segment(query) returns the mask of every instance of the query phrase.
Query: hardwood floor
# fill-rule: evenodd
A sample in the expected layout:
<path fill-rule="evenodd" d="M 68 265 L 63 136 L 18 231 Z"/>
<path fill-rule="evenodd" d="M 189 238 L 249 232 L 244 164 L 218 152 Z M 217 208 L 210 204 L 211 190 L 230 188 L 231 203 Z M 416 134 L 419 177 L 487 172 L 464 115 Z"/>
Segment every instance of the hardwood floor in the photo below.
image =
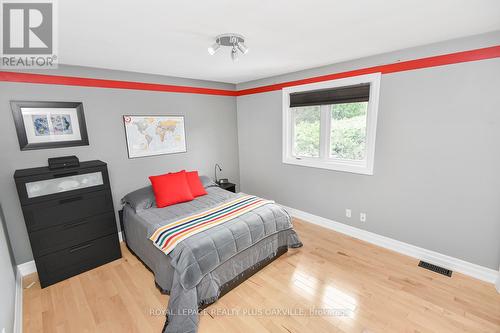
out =
<path fill-rule="evenodd" d="M 450 278 L 417 267 L 417 260 L 311 224 L 295 220 L 294 224 L 304 244 L 303 249 L 291 250 L 226 295 L 200 315 L 199 332 L 317 332 L 500 332 L 500 296 L 492 285 L 456 273 Z M 35 284 L 24 291 L 23 327 L 25 333 L 51 332 L 160 332 L 165 320 L 162 310 L 166 308 L 168 296 L 161 295 L 154 285 L 153 275 L 122 245 L 124 258 L 41 290 L 35 274 L 25 278 L 24 285 Z M 342 309 L 347 316 L 335 316 L 330 312 L 323 316 L 318 313 L 322 309 Z"/>

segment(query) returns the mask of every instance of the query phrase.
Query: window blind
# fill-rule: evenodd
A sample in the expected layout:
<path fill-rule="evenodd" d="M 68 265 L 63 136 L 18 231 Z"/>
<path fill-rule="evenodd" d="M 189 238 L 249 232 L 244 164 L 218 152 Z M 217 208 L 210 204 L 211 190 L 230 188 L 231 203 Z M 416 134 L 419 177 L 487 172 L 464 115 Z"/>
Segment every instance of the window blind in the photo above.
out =
<path fill-rule="evenodd" d="M 336 104 L 360 102 L 365 102 L 369 101 L 370 85 L 369 83 L 355 85 L 335 88 L 293 93 L 290 94 L 290 107 L 310 106 L 315 105 Z"/>

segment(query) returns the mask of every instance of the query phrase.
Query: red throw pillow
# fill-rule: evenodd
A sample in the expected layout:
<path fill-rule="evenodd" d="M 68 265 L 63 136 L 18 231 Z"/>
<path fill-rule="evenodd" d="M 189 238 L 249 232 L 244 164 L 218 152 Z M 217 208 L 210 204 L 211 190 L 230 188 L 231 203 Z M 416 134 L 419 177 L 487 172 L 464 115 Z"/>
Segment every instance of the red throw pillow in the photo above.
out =
<path fill-rule="evenodd" d="M 150 176 L 149 178 L 152 184 L 154 194 L 155 194 L 157 208 L 160 208 L 183 202 L 194 200 L 194 197 L 190 190 L 185 171 L 180 172 L 155 176 Z"/>
<path fill-rule="evenodd" d="M 193 171 L 189 172 L 186 172 L 186 176 L 188 184 L 193 195 L 195 197 L 196 197 L 208 194 L 207 193 L 200 179 L 197 171 Z"/>

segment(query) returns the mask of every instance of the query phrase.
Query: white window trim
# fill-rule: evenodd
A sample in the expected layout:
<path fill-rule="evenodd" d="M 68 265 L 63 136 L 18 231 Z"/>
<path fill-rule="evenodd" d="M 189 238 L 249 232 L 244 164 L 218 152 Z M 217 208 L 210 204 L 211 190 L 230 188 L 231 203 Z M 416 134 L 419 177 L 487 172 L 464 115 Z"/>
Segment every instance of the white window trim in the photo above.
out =
<path fill-rule="evenodd" d="M 373 175 L 374 165 L 376 133 L 377 125 L 380 85 L 381 73 L 370 74 L 358 76 L 309 84 L 283 88 L 282 93 L 282 162 L 286 164 L 291 164 L 310 167 L 355 173 L 369 175 Z M 370 98 L 368 104 L 367 116 L 366 157 L 364 161 L 334 160 L 328 157 L 330 139 L 329 126 L 323 126 L 323 124 L 329 125 L 330 118 L 322 109 L 321 116 L 320 153 L 320 158 L 295 157 L 292 153 L 293 137 L 293 128 L 291 120 L 290 94 L 296 92 L 301 92 L 360 84 L 363 83 L 370 83 Z"/>

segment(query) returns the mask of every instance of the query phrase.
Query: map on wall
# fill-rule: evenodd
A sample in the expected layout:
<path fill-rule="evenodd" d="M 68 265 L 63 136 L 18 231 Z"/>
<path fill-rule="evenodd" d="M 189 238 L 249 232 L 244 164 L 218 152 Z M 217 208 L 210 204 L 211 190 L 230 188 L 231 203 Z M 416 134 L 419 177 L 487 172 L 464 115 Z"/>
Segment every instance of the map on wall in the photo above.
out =
<path fill-rule="evenodd" d="M 124 121 L 129 158 L 186 152 L 186 145 L 184 121 L 184 116 L 124 116 Z"/>

